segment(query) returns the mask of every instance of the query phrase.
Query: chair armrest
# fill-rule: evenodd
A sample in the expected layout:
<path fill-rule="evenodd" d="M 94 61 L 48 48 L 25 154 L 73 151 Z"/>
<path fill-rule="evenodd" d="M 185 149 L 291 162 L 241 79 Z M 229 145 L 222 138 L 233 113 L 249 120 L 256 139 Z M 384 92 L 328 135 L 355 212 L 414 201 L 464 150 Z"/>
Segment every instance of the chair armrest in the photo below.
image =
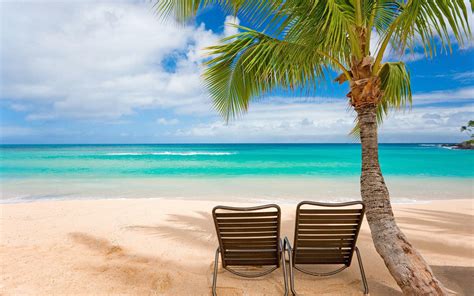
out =
<path fill-rule="evenodd" d="M 284 248 L 283 243 L 281 238 L 279 238 L 278 243 L 278 251 L 280 252 L 284 252 Z"/>
<path fill-rule="evenodd" d="M 292 249 L 291 244 L 288 238 L 288 237 L 285 236 L 284 241 L 284 245 L 283 243 L 284 249 L 285 250 L 289 250 L 291 253 Z"/>

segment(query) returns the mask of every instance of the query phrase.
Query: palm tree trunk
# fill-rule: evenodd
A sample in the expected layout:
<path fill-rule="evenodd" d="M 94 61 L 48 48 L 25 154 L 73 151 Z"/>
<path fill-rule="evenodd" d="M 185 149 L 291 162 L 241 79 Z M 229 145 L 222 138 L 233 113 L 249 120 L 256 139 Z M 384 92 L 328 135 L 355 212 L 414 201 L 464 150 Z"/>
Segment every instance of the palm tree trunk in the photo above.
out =
<path fill-rule="evenodd" d="M 366 215 L 371 231 L 376 250 L 384 260 L 385 264 L 405 295 L 447 295 L 446 289 L 434 276 L 432 270 L 398 227 L 395 221 L 392 209 L 388 190 L 381 172 L 378 155 L 378 144 L 376 114 L 376 107 L 374 103 L 356 108 L 358 116 L 362 149 L 362 172 L 360 181 L 362 198 L 366 206 Z"/>

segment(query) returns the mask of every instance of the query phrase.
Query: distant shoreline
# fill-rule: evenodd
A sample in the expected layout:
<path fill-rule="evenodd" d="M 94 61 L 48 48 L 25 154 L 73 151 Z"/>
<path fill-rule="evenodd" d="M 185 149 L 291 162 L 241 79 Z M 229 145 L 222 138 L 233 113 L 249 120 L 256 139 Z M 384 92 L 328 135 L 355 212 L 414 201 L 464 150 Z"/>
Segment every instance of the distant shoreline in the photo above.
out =
<path fill-rule="evenodd" d="M 469 140 L 460 143 L 454 144 L 442 144 L 442 147 L 450 147 L 454 149 L 465 150 L 474 150 L 474 140 Z"/>

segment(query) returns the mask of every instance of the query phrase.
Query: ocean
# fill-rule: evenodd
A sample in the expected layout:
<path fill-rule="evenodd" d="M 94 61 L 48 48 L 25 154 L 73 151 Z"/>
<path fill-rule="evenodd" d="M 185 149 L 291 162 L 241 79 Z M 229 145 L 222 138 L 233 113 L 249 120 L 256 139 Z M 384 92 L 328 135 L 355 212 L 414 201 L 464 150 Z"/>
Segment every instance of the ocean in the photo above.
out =
<path fill-rule="evenodd" d="M 17 202 L 44 199 L 109 198 L 183 198 L 216 199 L 241 198 L 246 200 L 302 198 L 329 199 L 351 199 L 353 195 L 358 198 L 358 179 L 360 172 L 361 149 L 359 144 L 145 144 L 137 145 L 0 145 L 1 202 Z M 380 144 L 380 159 L 383 172 L 388 183 L 395 186 L 396 199 L 405 200 L 453 198 L 471 198 L 473 193 L 474 169 L 474 153 L 470 151 L 446 149 L 437 144 Z"/>

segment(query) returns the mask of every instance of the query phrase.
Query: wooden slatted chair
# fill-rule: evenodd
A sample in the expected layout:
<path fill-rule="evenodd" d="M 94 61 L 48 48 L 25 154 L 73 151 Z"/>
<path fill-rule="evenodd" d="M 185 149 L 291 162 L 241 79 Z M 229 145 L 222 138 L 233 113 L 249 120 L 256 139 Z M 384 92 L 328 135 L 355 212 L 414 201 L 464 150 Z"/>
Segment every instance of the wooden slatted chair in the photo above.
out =
<path fill-rule="evenodd" d="M 279 206 L 274 204 L 244 208 L 238 207 L 217 206 L 213 209 L 212 213 L 219 243 L 215 257 L 212 291 L 216 296 L 217 274 L 218 268 L 219 252 L 222 262 L 222 267 L 232 273 L 241 277 L 252 278 L 264 276 L 279 268 L 282 261 L 284 279 L 285 295 L 288 295 L 288 290 L 286 265 L 283 254 L 283 245 L 280 235 L 280 231 L 281 211 Z"/>
<path fill-rule="evenodd" d="M 364 204 L 358 201 L 342 203 L 325 203 L 305 201 L 298 204 L 296 211 L 296 218 L 293 248 L 286 236 L 284 242 L 284 250 L 288 252 L 290 265 L 290 285 L 292 293 L 296 295 L 293 270 L 294 269 L 313 276 L 329 276 L 340 272 L 351 265 L 352 258 L 355 250 L 357 256 L 364 289 L 364 294 L 368 295 L 369 291 L 367 282 L 361 259 L 360 253 L 356 245 L 357 239 L 364 215 Z M 316 272 L 309 269 L 309 265 L 321 265 L 319 264 L 332 265 L 342 265 L 341 267 L 329 272 Z"/>

